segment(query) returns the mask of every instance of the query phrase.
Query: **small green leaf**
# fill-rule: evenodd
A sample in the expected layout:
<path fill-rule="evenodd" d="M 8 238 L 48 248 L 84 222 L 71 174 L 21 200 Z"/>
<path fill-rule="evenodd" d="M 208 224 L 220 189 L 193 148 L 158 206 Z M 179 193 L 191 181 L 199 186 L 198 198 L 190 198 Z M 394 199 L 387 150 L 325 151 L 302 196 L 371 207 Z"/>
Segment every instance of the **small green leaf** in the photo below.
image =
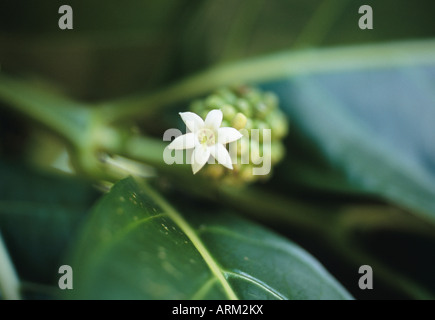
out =
<path fill-rule="evenodd" d="M 74 291 L 70 293 L 72 298 L 127 299 L 342 299 L 351 297 L 341 285 L 312 257 L 296 245 L 256 225 L 230 215 L 192 212 L 183 216 L 147 185 L 129 178 L 116 183 L 112 189 L 95 207 L 71 260 L 75 275 Z"/>

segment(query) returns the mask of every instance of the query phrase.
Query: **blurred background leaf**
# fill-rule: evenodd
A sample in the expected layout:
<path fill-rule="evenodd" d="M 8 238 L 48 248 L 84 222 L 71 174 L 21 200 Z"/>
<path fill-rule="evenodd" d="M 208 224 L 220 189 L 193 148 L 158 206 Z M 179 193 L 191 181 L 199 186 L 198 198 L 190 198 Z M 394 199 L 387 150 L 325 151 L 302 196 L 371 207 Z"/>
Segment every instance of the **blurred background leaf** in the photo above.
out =
<path fill-rule="evenodd" d="M 79 225 L 88 209 L 98 194 L 89 184 L 75 178 L 37 172 L 19 164 L 2 161 L 0 165 L 0 228 L 12 260 L 23 283 L 24 294 L 45 294 L 49 292 L 38 292 L 43 288 L 57 283 L 58 269 Z"/>
<path fill-rule="evenodd" d="M 360 191 L 367 195 L 378 195 L 435 221 L 435 125 L 435 66 L 422 65 L 414 67 L 390 68 L 381 68 L 334 73 L 299 76 L 267 85 L 266 88 L 277 93 L 281 100 L 281 104 L 293 125 L 293 132 L 288 141 L 289 157 L 275 176 L 279 185 L 291 185 L 295 193 L 299 187 L 310 188 L 315 191 L 338 192 L 345 195 L 351 192 Z"/>

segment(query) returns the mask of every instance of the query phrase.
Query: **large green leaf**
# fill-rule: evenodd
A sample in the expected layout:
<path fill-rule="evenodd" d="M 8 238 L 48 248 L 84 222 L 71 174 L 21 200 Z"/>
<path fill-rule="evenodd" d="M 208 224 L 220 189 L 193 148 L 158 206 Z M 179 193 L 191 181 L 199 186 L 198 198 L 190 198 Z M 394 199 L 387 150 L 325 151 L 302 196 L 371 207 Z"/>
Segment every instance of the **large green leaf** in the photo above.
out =
<path fill-rule="evenodd" d="M 87 224 L 80 242 L 74 252 L 71 262 L 74 272 L 74 288 L 70 298 L 137 299 L 321 299 L 336 299 L 351 298 L 344 288 L 312 257 L 297 245 L 258 226 L 230 215 L 203 212 L 199 214 L 191 213 L 182 216 L 158 194 L 145 184 L 129 178 L 117 183 L 107 195 L 96 205 Z"/>
<path fill-rule="evenodd" d="M 297 182 L 323 190 L 360 192 L 377 195 L 420 213 L 435 221 L 435 145 L 433 141 L 435 134 L 435 68 L 433 64 L 419 65 L 414 66 L 389 68 L 380 67 L 343 72 L 331 72 L 323 74 L 299 75 L 267 85 L 267 88 L 277 92 L 281 98 L 282 106 L 288 115 L 293 126 L 293 131 L 288 144 L 288 158 L 277 175 L 279 180 L 284 184 Z"/>

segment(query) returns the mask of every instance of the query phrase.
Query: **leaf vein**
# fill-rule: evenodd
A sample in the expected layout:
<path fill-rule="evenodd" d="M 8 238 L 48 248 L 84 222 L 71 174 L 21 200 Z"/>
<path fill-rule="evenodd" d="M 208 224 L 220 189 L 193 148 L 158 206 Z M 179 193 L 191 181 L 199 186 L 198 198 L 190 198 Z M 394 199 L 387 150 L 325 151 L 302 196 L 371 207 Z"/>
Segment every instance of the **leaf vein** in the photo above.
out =
<path fill-rule="evenodd" d="M 226 276 L 231 276 L 237 278 L 238 278 L 251 283 L 263 289 L 280 300 L 287 300 L 289 299 L 279 292 L 273 289 L 269 286 L 267 285 L 263 282 L 247 274 L 240 271 L 225 271 Z"/>
<path fill-rule="evenodd" d="M 221 284 L 228 298 L 232 300 L 238 300 L 238 298 L 228 282 L 224 274 L 222 267 L 217 263 L 200 238 L 196 232 L 172 206 L 168 203 L 150 187 L 147 184 L 143 183 L 141 185 L 147 192 L 155 201 L 161 208 L 178 226 L 186 235 L 190 240 L 202 257 L 209 268 Z"/>
<path fill-rule="evenodd" d="M 208 279 L 196 292 L 192 295 L 191 300 L 200 300 L 204 298 L 209 291 L 210 291 L 214 284 L 217 280 L 217 279 L 214 275 Z"/>

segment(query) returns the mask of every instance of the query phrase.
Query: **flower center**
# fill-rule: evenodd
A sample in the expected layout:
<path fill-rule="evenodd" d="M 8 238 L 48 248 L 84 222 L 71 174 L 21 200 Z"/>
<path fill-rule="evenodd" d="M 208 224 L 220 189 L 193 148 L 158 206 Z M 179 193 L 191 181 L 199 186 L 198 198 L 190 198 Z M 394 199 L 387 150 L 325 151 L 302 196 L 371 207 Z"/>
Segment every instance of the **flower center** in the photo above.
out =
<path fill-rule="evenodd" d="M 216 142 L 216 136 L 214 131 L 210 129 L 206 128 L 200 129 L 197 136 L 200 143 L 204 145 L 210 146 L 215 144 Z"/>

